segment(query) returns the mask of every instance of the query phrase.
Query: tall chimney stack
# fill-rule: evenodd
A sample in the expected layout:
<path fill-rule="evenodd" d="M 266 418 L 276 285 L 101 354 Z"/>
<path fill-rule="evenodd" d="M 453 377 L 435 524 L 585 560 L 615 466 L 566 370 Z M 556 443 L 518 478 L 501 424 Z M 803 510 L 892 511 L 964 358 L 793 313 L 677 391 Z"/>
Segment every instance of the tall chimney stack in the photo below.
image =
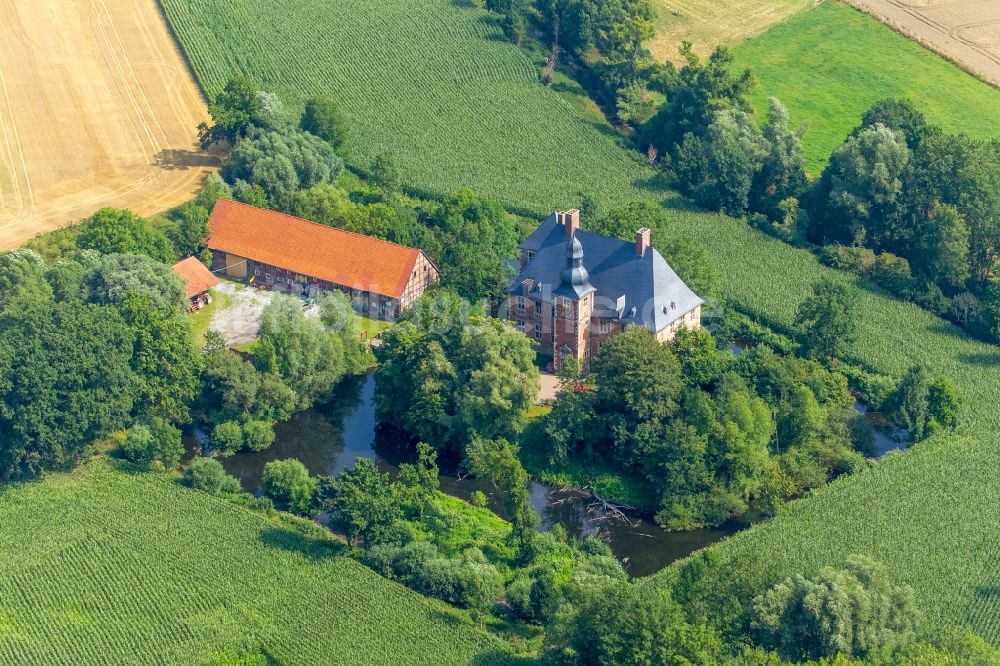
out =
<path fill-rule="evenodd" d="M 564 225 L 564 233 L 567 238 L 572 237 L 577 229 L 580 227 L 580 213 L 578 209 L 572 209 L 565 212 L 559 213 L 559 222 Z"/>
<path fill-rule="evenodd" d="M 649 228 L 643 227 L 638 230 L 635 235 L 635 254 L 638 256 L 644 256 L 645 251 L 651 244 L 651 232 Z"/>

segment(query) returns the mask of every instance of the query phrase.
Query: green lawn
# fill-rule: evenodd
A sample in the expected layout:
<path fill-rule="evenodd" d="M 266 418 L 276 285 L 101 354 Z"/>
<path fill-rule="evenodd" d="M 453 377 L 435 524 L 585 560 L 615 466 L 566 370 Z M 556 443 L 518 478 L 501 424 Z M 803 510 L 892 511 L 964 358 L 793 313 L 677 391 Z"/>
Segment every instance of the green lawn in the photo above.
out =
<path fill-rule="evenodd" d="M 219 664 L 254 657 L 244 664 L 387 664 L 506 664 L 499 641 L 478 629 L 464 614 L 384 579 L 349 558 L 337 554 L 340 544 L 325 536 L 308 537 L 276 520 L 181 486 L 168 475 L 127 475 L 98 460 L 69 475 L 52 475 L 41 482 L 7 487 L 0 495 L 0 641 L 0 664 Z"/>
<path fill-rule="evenodd" d="M 814 175 L 820 173 L 831 153 L 859 122 L 861 114 L 877 100 L 888 97 L 910 96 L 931 122 L 952 133 L 963 132 L 978 138 L 1000 137 L 1000 91 L 983 82 L 861 12 L 832 0 L 827 0 L 810 10 L 794 15 L 768 31 L 735 47 L 738 66 L 751 68 L 759 80 L 752 99 L 759 114 L 766 114 L 769 95 L 779 98 L 789 109 L 793 124 L 809 123 L 804 142 L 808 170 Z"/>
<path fill-rule="evenodd" d="M 201 309 L 189 315 L 189 319 L 191 324 L 196 343 L 201 347 L 204 343 L 204 335 L 208 331 L 211 319 L 215 312 L 226 309 L 230 305 L 232 298 L 230 294 L 219 291 L 211 291 L 212 302 Z"/>
<path fill-rule="evenodd" d="M 373 319 L 364 316 L 360 316 L 361 324 L 361 329 L 367 339 L 372 339 L 392 326 L 391 322 Z"/>
<path fill-rule="evenodd" d="M 468 185 L 511 204 L 541 211 L 578 205 L 580 192 L 591 192 L 603 207 L 652 197 L 670 209 L 671 225 L 654 230 L 654 245 L 672 233 L 696 239 L 707 249 L 722 277 L 722 295 L 758 318 L 782 327 L 793 325 L 796 307 L 816 280 L 827 275 L 851 285 L 858 307 L 861 332 L 849 349 L 851 359 L 873 369 L 898 375 L 916 361 L 954 379 L 966 404 L 959 433 L 946 434 L 884 459 L 873 470 L 840 480 L 818 494 L 793 503 L 779 518 L 715 546 L 717 551 L 750 567 L 771 561 L 779 572 L 812 571 L 824 564 L 842 563 L 845 553 L 863 553 L 885 561 L 894 580 L 912 585 L 929 624 L 967 623 L 992 641 L 1000 641 L 1000 568 L 994 555 L 1000 548 L 1000 348 L 970 340 L 957 329 L 914 306 L 858 287 L 854 277 L 822 267 L 815 257 L 753 231 L 739 220 L 693 211 L 672 192 L 653 188 L 654 174 L 617 143 L 610 128 L 592 120 L 534 80 L 534 66 L 520 50 L 502 41 L 493 20 L 467 3 L 444 0 L 275 1 L 255 0 L 161 0 L 203 85 L 212 93 L 233 73 L 242 72 L 277 91 L 293 106 L 310 94 L 329 93 L 344 103 L 353 124 L 352 152 L 363 162 L 392 145 L 400 154 L 407 184 L 432 191 Z M 982 88 L 952 66 L 872 23 L 865 23 L 914 57 L 904 74 L 911 80 L 940 81 L 933 103 L 960 117 L 971 105 L 962 90 Z M 882 46 L 866 64 L 883 63 L 896 57 Z M 823 6 L 818 12 L 842 12 L 849 20 L 858 16 L 840 7 Z M 844 125 L 844 134 L 866 104 L 862 101 Z M 843 115 L 843 109 L 833 104 L 828 115 Z M 838 40 L 837 49 L 853 47 Z"/>

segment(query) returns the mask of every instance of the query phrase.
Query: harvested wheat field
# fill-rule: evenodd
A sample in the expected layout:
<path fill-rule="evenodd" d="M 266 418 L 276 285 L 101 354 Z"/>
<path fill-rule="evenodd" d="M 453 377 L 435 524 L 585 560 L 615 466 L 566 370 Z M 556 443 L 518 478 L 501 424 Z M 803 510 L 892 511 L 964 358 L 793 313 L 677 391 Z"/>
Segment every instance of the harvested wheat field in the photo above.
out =
<path fill-rule="evenodd" d="M 984 80 L 1000 86 L 1000 0 L 850 0 L 850 4 L 879 18 L 892 27 L 960 64 Z"/>
<path fill-rule="evenodd" d="M 755 36 L 795 14 L 817 4 L 818 0 L 652 0 L 657 11 L 656 34 L 646 45 L 657 58 L 678 62 L 682 61 L 678 46 L 684 41 L 692 41 L 694 52 L 705 57 L 718 45 L 734 45 L 747 38 Z"/>
<path fill-rule="evenodd" d="M 9 0 L 0 4 L 0 249 L 14 247 L 34 235 L 81 219 L 102 206 L 128 207 L 141 214 L 150 214 L 174 206 L 192 195 L 217 160 L 198 151 L 195 127 L 207 117 L 206 105 L 154 0 Z"/>

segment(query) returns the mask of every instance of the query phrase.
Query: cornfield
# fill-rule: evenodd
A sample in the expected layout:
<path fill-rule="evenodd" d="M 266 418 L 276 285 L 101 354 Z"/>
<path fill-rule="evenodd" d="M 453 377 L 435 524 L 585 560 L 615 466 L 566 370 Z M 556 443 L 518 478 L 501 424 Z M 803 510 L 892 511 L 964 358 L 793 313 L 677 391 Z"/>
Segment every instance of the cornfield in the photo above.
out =
<path fill-rule="evenodd" d="M 617 144 L 608 126 L 595 126 L 539 82 L 530 61 L 507 42 L 484 12 L 450 0 L 160 0 L 206 92 L 217 92 L 233 74 L 244 73 L 280 95 L 293 110 L 311 95 L 324 94 L 341 101 L 353 124 L 350 146 L 354 161 L 363 166 L 385 149 L 396 153 L 406 183 L 431 192 L 469 187 L 497 197 L 510 206 L 539 211 L 575 206 L 581 192 L 591 194 L 603 207 L 649 197 L 672 207 L 670 228 L 655 229 L 653 238 L 681 234 L 703 243 L 722 273 L 724 298 L 763 321 L 784 328 L 793 327 L 796 308 L 813 283 L 825 275 L 854 284 L 851 277 L 823 267 L 811 255 L 757 233 L 738 220 L 686 210 L 673 193 L 648 186 L 653 173 Z M 778 518 L 717 545 L 718 552 L 752 567 L 769 562 L 780 572 L 808 571 L 841 561 L 850 553 L 868 554 L 887 563 L 896 582 L 912 584 L 929 625 L 966 623 L 993 642 L 1000 642 L 1000 374 L 1000 349 L 968 339 L 957 329 L 912 305 L 857 287 L 860 334 L 849 350 L 853 359 L 869 368 L 898 375 L 915 362 L 953 379 L 965 402 L 961 428 L 887 457 L 870 469 L 838 481 L 819 493 L 791 504 Z M 162 548 L 162 558 L 186 558 L 183 539 L 163 545 L 164 533 L 145 532 L 149 545 L 133 540 L 133 547 Z M 309 589 L 318 565 L 300 562 L 301 576 L 283 575 L 281 584 Z M 226 522 L 211 521 L 229 538 L 240 539 L 241 512 L 225 512 Z M 61 538 L 100 534 L 94 524 L 70 526 L 56 521 Z M 260 582 L 261 603 L 276 604 L 273 586 Z M 374 597 L 386 593 L 384 581 L 364 579 Z M 36 554 L 48 538 L 40 527 L 31 548 Z M 235 623 L 234 608 L 207 622 Z M 35 568 L 38 586 L 52 584 L 45 570 Z M 306 623 L 317 620 L 297 612 L 292 621 Z M 0 590 L 0 604 L 11 598 L 9 590 Z M 324 593 L 315 592 L 298 601 L 303 604 Z M 343 640 L 326 631 L 325 641 Z M 331 628 L 343 618 L 330 617 Z"/>
<path fill-rule="evenodd" d="M 560 95 L 542 85 L 535 67 L 505 40 L 499 27 L 483 11 L 444 1 L 365 0 L 361 2 L 317 0 L 240 0 L 232 3 L 213 0 L 160 0 L 201 85 L 211 97 L 239 72 L 282 98 L 290 112 L 297 113 L 309 96 L 325 95 L 337 100 L 349 118 L 352 131 L 348 143 L 352 164 L 364 170 L 382 152 L 394 154 L 404 177 L 427 193 L 447 193 L 467 186 L 500 199 L 509 206 L 541 212 L 560 204 L 566 192 L 624 193 L 650 174 L 607 134 L 591 130 L 590 123 L 572 111 Z"/>
<path fill-rule="evenodd" d="M 0 663 L 13 665 L 152 664 L 237 663 L 238 659 L 256 658 L 252 663 L 313 664 L 424 664 L 503 663 L 500 644 L 442 603 L 431 601 L 381 577 L 351 559 L 337 554 L 335 542 L 317 543 L 262 516 L 180 485 L 167 476 L 129 476 L 98 460 L 69 475 L 54 475 L 42 482 L 7 488 L 0 499 Z"/>

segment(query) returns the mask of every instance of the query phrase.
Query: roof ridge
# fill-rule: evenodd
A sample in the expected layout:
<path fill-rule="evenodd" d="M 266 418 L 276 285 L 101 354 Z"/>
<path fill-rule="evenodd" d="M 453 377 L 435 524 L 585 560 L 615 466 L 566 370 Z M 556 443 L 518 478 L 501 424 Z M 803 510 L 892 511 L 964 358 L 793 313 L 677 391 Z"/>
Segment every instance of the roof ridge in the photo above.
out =
<path fill-rule="evenodd" d="M 231 199 L 225 199 L 221 198 L 216 202 L 216 206 L 220 203 L 225 202 L 227 207 L 234 205 L 264 212 L 289 218 L 325 229 L 366 239 L 372 241 L 408 250 L 417 253 L 421 252 L 420 248 L 405 245 L 358 232 L 345 229 L 272 209 L 258 207 Z"/>

